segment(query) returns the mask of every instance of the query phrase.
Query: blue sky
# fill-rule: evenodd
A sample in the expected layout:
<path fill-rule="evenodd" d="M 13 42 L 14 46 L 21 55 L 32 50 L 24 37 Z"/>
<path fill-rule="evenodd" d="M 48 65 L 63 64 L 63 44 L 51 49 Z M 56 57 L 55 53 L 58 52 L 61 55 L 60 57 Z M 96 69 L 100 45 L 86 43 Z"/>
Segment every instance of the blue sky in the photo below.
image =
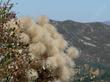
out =
<path fill-rule="evenodd" d="M 12 9 L 18 13 L 18 16 L 30 16 L 34 18 L 41 15 L 46 15 L 50 18 L 56 20 L 68 20 L 68 19 L 76 21 L 84 22 L 101 21 L 106 21 L 110 20 L 110 0 L 11 0 L 14 2 L 19 3 Z"/>

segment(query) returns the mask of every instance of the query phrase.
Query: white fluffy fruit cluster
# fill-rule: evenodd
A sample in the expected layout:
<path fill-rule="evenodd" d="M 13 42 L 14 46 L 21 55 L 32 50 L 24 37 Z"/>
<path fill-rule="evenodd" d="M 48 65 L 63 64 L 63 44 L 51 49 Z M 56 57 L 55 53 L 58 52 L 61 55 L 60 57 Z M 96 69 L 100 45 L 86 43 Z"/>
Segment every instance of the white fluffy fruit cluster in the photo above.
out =
<path fill-rule="evenodd" d="M 61 34 L 59 34 L 54 26 L 50 24 L 48 18 L 46 16 L 42 16 L 40 17 L 39 17 L 37 22 L 34 22 L 31 18 L 27 17 L 23 17 L 18 19 L 19 23 L 22 33 L 20 35 L 20 41 L 25 44 L 29 44 L 29 55 L 31 56 L 31 60 L 35 60 L 39 61 L 40 60 L 44 60 L 43 65 L 41 62 L 42 66 L 46 69 L 53 70 L 56 72 L 53 74 L 57 74 L 57 80 L 55 77 L 54 82 L 61 81 L 59 82 L 68 81 L 73 74 L 74 76 L 74 71 L 73 69 L 74 65 L 75 65 L 73 60 L 79 56 L 78 50 L 76 48 L 72 47 L 68 47 L 68 43 L 66 42 Z M 39 74 L 38 73 L 29 73 L 30 69 L 27 73 L 28 77 L 31 78 L 31 76 L 37 77 L 36 78 L 36 80 L 39 76 Z M 30 74 L 34 74 L 35 75 L 30 75 Z M 33 71 L 32 69 L 31 72 Z M 37 70 L 35 71 L 37 72 Z"/>

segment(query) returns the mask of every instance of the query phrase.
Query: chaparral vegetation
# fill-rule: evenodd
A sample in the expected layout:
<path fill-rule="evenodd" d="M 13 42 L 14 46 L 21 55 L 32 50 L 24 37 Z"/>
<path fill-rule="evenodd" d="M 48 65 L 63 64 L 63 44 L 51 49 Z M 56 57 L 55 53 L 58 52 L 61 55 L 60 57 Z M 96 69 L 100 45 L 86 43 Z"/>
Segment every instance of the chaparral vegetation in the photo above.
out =
<path fill-rule="evenodd" d="M 10 0 L 3 2 L 2 0 L 0 3 L 0 82 L 67 82 L 71 81 L 76 82 L 109 82 L 110 80 L 110 70 L 108 69 L 103 68 L 103 66 L 89 63 L 87 64 L 84 63 L 76 66 L 75 61 L 79 56 L 79 51 L 74 47 L 69 45 L 69 43 L 65 40 L 63 35 L 58 32 L 55 26 L 51 24 L 49 19 L 45 16 L 41 16 L 37 18 L 37 21 L 35 21 L 31 18 L 29 17 L 25 17 L 17 18 L 16 13 L 11 11 L 14 5 Z"/>

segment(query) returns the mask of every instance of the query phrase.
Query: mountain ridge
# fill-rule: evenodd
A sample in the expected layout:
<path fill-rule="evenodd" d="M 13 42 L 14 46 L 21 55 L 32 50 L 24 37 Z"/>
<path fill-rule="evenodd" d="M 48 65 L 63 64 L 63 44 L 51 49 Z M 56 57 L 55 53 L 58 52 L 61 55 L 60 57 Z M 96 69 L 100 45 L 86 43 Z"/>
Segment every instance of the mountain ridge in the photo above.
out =
<path fill-rule="evenodd" d="M 110 25 L 110 21 L 104 21 L 105 24 Z"/>
<path fill-rule="evenodd" d="M 50 20 L 50 23 L 52 23 L 64 37 L 69 43 L 69 44 L 74 46 L 78 48 L 80 52 L 81 55 L 80 56 L 78 60 L 75 61 L 79 61 L 78 63 L 83 61 L 88 62 L 98 63 L 104 65 L 108 67 L 110 67 L 110 54 L 108 53 L 110 53 L 109 49 L 110 51 L 110 38 L 109 40 L 110 34 L 110 26 L 101 22 L 97 22 L 85 23 L 76 22 L 71 20 L 59 21 Z"/>

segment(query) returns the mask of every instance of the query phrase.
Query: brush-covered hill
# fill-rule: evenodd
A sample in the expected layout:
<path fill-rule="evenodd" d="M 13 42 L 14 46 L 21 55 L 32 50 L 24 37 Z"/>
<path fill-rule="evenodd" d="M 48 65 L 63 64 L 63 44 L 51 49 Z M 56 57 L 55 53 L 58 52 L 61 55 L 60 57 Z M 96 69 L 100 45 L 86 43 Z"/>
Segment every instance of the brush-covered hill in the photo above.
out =
<path fill-rule="evenodd" d="M 110 48 L 110 26 L 106 24 L 98 22 L 86 23 L 82 23 L 69 20 L 63 21 L 57 21 L 51 20 L 50 22 L 56 27 L 61 34 L 63 34 L 64 38 L 69 42 L 69 44 L 74 46 L 78 48 L 80 52 L 80 56 L 76 61 L 76 62 L 78 66 L 77 68 L 81 70 L 76 75 L 75 82 L 93 82 L 91 81 L 98 82 L 109 82 L 110 80 Z M 93 74 L 95 73 L 96 75 Z"/>
<path fill-rule="evenodd" d="M 83 23 L 75 22 L 70 20 L 64 21 L 55 21 L 51 20 L 51 23 L 56 26 L 59 32 L 64 35 L 65 39 L 68 40 L 69 44 L 74 46 L 78 48 L 80 52 L 81 56 L 80 54 L 79 61 L 80 61 L 79 63 L 83 61 L 87 62 L 91 62 L 101 64 L 107 66 L 109 66 L 110 68 L 110 26 L 99 22 L 87 23 Z"/>

